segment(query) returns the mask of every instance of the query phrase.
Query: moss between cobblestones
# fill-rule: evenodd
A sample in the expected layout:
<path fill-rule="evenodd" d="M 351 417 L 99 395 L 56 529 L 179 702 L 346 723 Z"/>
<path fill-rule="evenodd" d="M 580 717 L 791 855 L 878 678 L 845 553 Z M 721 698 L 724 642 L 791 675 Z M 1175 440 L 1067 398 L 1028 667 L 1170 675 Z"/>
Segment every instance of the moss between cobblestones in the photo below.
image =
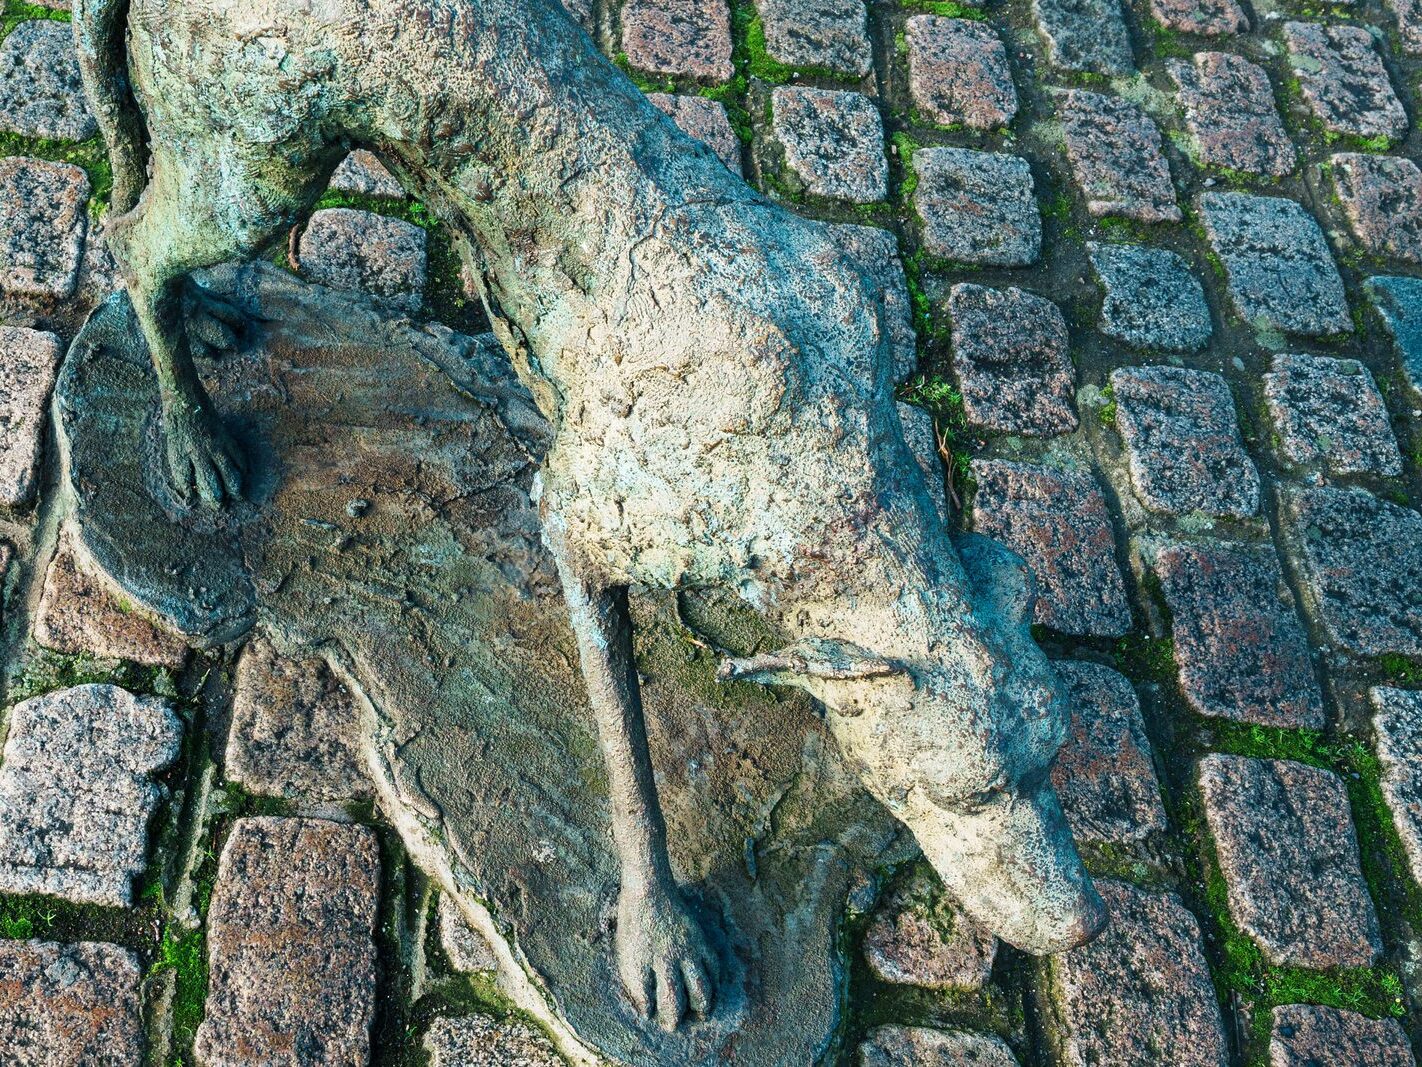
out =
<path fill-rule="evenodd" d="M 6 0 L 0 20 L 0 40 L 4 39 L 14 28 L 23 22 L 42 19 L 63 22 L 71 21 L 70 11 L 59 10 L 16 0 Z"/>
<path fill-rule="evenodd" d="M 987 12 L 980 7 L 958 3 L 953 0 L 904 0 L 903 6 L 905 10 L 921 12 L 952 18 L 980 21 L 985 21 L 988 17 Z"/>

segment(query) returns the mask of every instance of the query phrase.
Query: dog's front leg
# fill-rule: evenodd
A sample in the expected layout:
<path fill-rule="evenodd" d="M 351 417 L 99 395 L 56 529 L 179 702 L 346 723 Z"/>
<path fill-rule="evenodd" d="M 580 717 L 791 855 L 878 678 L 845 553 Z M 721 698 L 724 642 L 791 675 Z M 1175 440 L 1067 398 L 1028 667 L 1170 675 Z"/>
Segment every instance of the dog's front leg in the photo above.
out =
<path fill-rule="evenodd" d="M 616 941 L 617 968 L 627 992 L 644 1016 L 654 1016 L 665 1029 L 676 1029 L 688 1009 L 704 1017 L 713 1007 L 717 961 L 699 924 L 675 885 L 667 852 L 665 823 L 658 802 L 632 651 L 626 587 L 604 588 L 583 580 L 562 553 L 555 553 L 580 651 L 582 669 L 608 772 L 615 842 L 622 865 Z"/>

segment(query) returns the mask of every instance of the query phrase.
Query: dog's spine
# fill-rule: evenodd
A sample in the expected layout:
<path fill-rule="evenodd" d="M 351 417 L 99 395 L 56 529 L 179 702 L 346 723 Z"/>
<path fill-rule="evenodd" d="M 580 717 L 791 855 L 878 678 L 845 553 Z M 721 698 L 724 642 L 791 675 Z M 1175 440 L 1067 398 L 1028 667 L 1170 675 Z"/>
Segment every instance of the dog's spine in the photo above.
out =
<path fill-rule="evenodd" d="M 144 129 L 141 114 L 129 81 L 126 39 L 130 0 L 73 0 L 73 19 L 76 47 L 85 90 L 108 149 L 113 179 L 110 207 L 112 217 L 128 212 L 136 205 L 146 181 Z"/>

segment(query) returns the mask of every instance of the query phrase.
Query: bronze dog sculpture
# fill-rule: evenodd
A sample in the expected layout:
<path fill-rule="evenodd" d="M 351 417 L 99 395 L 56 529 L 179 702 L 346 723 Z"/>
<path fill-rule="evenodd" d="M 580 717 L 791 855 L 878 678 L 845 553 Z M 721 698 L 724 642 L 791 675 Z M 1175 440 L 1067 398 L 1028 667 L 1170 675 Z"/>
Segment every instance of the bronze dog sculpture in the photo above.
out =
<path fill-rule="evenodd" d="M 638 1009 L 669 1027 L 714 1005 L 716 958 L 673 881 L 643 725 L 626 602 L 628 586 L 731 588 L 795 638 L 782 652 L 725 663 L 722 676 L 805 687 L 825 705 L 828 726 L 872 793 L 909 827 L 950 890 L 988 929 L 1029 952 L 1053 953 L 1090 939 L 1105 920 L 1046 775 L 1069 721 L 1058 681 L 1027 629 L 1034 592 L 1024 564 L 989 540 L 948 537 L 904 442 L 889 379 L 885 325 L 873 290 L 821 226 L 767 202 L 663 116 L 608 62 L 554 0 L 75 0 L 75 26 L 85 81 L 113 155 L 114 185 L 109 235 L 158 371 L 169 473 L 180 494 L 214 504 L 240 492 L 240 460 L 206 400 L 191 361 L 182 305 L 188 273 L 261 250 L 308 213 L 349 149 L 368 146 L 458 235 L 497 334 L 557 433 L 540 478 L 546 541 L 558 564 L 609 773 L 614 830 L 622 871 L 616 942 L 619 974 Z"/>

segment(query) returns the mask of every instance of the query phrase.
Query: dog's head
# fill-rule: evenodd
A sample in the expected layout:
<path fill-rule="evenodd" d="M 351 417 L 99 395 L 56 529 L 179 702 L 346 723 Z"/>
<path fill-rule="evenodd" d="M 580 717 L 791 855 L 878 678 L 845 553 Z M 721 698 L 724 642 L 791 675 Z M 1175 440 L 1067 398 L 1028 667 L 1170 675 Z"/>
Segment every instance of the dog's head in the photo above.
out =
<path fill-rule="evenodd" d="M 863 619 L 861 641 L 810 638 L 774 654 L 727 661 L 721 676 L 804 687 L 826 704 L 828 722 L 846 755 L 857 763 L 867 787 L 914 832 L 922 850 L 951 891 L 980 923 L 1011 944 L 1038 955 L 1064 950 L 1090 940 L 1105 924 L 1104 908 L 1082 865 L 1047 773 L 1068 731 L 1070 716 L 1061 682 L 1029 632 L 1035 590 L 1031 573 L 1021 559 L 987 538 L 968 535 L 957 542 L 972 609 L 962 611 L 963 596 L 903 596 L 895 603 L 891 628 Z M 867 647 L 874 639 L 892 648 Z"/>

